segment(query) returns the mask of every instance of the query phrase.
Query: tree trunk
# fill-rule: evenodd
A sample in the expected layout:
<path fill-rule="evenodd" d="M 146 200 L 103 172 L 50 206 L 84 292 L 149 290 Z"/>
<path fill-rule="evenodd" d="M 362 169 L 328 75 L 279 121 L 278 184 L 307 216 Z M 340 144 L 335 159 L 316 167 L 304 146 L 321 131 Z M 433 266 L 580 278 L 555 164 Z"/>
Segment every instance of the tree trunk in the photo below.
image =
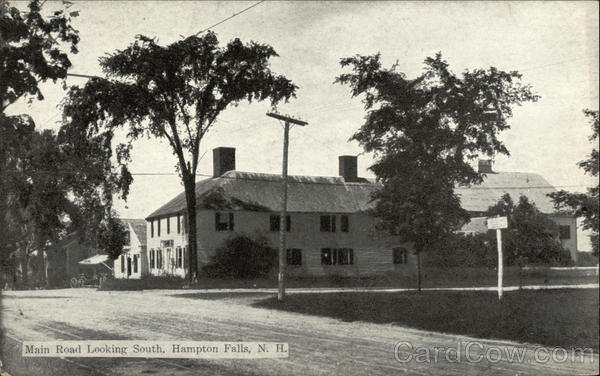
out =
<path fill-rule="evenodd" d="M 29 268 L 29 254 L 27 249 L 26 249 L 22 258 L 21 259 L 21 279 L 23 284 L 25 288 L 29 288 L 29 274 L 28 276 Z"/>
<path fill-rule="evenodd" d="M 197 240 L 196 210 L 195 180 L 194 176 L 184 177 L 184 186 L 187 206 L 188 240 L 188 258 L 189 274 L 188 276 L 191 283 L 197 278 L 198 274 Z"/>
<path fill-rule="evenodd" d="M 421 265 L 421 253 L 419 250 L 416 255 L 417 255 L 417 289 L 420 294 L 422 289 L 422 284 Z"/>
<path fill-rule="evenodd" d="M 45 251 L 41 251 L 39 255 L 40 259 L 40 278 L 39 287 L 43 287 L 47 288 L 48 286 L 48 271 L 47 252 L 45 255 Z"/>

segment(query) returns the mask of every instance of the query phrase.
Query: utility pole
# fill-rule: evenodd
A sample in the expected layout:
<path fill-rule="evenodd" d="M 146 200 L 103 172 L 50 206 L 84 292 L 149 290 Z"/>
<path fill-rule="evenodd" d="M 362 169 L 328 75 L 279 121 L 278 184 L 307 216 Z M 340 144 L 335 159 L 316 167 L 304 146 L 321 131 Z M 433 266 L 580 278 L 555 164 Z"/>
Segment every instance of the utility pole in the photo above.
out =
<path fill-rule="evenodd" d="M 285 294 L 284 276 L 285 272 L 286 256 L 286 233 L 287 223 L 286 219 L 287 215 L 288 177 L 288 156 L 289 132 L 290 124 L 304 126 L 309 124 L 307 122 L 274 112 L 270 112 L 265 115 L 284 121 L 283 159 L 282 164 L 282 203 L 280 215 L 279 243 L 278 260 L 278 301 L 283 301 Z"/>

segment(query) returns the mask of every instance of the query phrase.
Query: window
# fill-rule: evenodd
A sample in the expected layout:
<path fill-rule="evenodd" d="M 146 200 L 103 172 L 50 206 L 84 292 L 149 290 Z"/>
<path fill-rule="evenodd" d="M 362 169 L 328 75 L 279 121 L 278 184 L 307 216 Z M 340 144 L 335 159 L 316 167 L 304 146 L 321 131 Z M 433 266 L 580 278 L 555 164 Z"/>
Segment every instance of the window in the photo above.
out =
<path fill-rule="evenodd" d="M 166 220 L 166 230 L 167 234 L 170 234 L 170 217 L 167 217 Z"/>
<path fill-rule="evenodd" d="M 133 272 L 136 273 L 138 272 L 138 255 L 133 255 Z"/>
<path fill-rule="evenodd" d="M 124 255 L 121 255 L 120 259 L 121 267 L 121 273 L 124 273 L 125 271 L 125 260 Z"/>
<path fill-rule="evenodd" d="M 560 225 L 559 229 L 560 231 L 560 239 L 563 240 L 567 240 L 571 238 L 570 230 L 570 226 L 568 225 Z"/>
<path fill-rule="evenodd" d="M 183 227 L 183 233 L 189 232 L 188 231 L 188 226 L 187 217 L 184 212 L 182 217 Z"/>
<path fill-rule="evenodd" d="M 338 248 L 340 249 L 332 248 L 321 248 L 321 265 L 354 265 L 354 260 L 353 249 L 349 248 Z"/>
<path fill-rule="evenodd" d="M 331 248 L 322 248 L 321 251 L 321 264 L 324 265 L 333 265 L 334 260 L 333 253 Z"/>
<path fill-rule="evenodd" d="M 341 215 L 341 220 L 340 231 L 343 232 L 349 232 L 349 219 L 348 215 Z"/>
<path fill-rule="evenodd" d="M 339 265 L 354 265 L 353 249 L 347 248 L 341 248 L 337 250 L 338 262 Z"/>
<path fill-rule="evenodd" d="M 287 261 L 287 265 L 302 265 L 302 258 L 301 251 L 302 250 L 293 248 L 291 249 L 287 249 L 287 258 L 286 256 Z"/>
<path fill-rule="evenodd" d="M 408 251 L 406 248 L 402 247 L 395 247 L 397 248 L 393 248 L 393 263 L 396 264 L 407 264 L 407 261 Z"/>
<path fill-rule="evenodd" d="M 233 213 L 221 213 L 217 212 L 216 214 L 215 212 L 215 227 L 216 231 L 233 231 L 234 229 L 234 218 Z"/>
<path fill-rule="evenodd" d="M 152 219 L 150 222 L 151 238 L 155 237 L 154 236 L 154 222 Z"/>
<path fill-rule="evenodd" d="M 156 268 L 158 269 L 162 269 L 163 266 L 162 251 L 161 249 L 157 249 L 156 252 Z"/>
<path fill-rule="evenodd" d="M 155 251 L 156 250 L 152 249 L 150 251 L 150 269 L 154 269 L 155 267 Z"/>
<path fill-rule="evenodd" d="M 183 266 L 183 251 L 181 247 L 177 247 L 176 250 L 176 268 L 182 268 Z"/>
<path fill-rule="evenodd" d="M 177 233 L 178 235 L 181 231 L 181 217 L 179 213 L 177 215 Z"/>
<path fill-rule="evenodd" d="M 280 220 L 281 216 L 279 215 L 271 215 L 270 218 L 270 231 L 279 231 L 280 229 Z M 291 219 L 289 215 L 286 215 L 286 232 L 290 232 L 291 230 Z"/>
<path fill-rule="evenodd" d="M 124 238 L 124 244 L 122 245 L 126 246 L 129 246 L 130 244 L 130 233 L 128 229 L 127 229 L 124 236 L 125 240 Z"/>
<path fill-rule="evenodd" d="M 334 215 L 324 215 L 320 217 L 320 230 L 323 232 L 336 232 L 336 216 Z"/>
<path fill-rule="evenodd" d="M 157 221 L 157 236 L 160 237 L 161 235 L 161 221 L 160 217 Z"/>

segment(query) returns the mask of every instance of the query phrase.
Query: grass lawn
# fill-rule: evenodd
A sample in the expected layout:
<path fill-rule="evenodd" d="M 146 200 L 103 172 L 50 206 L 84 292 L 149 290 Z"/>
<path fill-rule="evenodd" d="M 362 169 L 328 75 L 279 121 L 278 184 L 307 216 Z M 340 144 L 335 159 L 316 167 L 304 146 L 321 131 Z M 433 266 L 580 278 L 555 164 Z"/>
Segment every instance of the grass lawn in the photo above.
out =
<path fill-rule="evenodd" d="M 255 303 L 254 306 L 307 314 L 331 317 L 347 321 L 363 321 L 377 323 L 388 323 L 421 329 L 491 339 L 511 340 L 551 346 L 593 348 L 597 354 L 599 346 L 599 289 L 566 289 L 564 290 L 529 290 L 508 292 L 500 303 L 495 292 L 458 292 L 436 291 L 389 293 L 340 293 L 318 294 L 292 294 L 287 296 L 285 301 L 280 303 L 274 297 Z"/>
<path fill-rule="evenodd" d="M 263 278 L 243 280 L 230 278 L 214 279 L 204 277 L 200 279 L 198 283 L 190 286 L 188 281 L 178 277 L 145 277 L 141 279 L 110 279 L 104 282 L 100 290 L 130 290 L 194 288 L 205 289 L 246 288 L 277 288 L 277 278 Z M 344 277 L 332 275 L 320 277 L 288 277 L 285 284 L 289 288 L 324 288 L 347 287 L 374 288 L 380 287 L 395 288 L 417 288 L 416 276 L 384 275 L 373 277 Z M 454 268 L 445 269 L 425 268 L 423 276 L 423 288 L 461 287 L 473 287 L 496 286 L 497 282 L 496 271 L 484 269 Z M 580 271 L 571 271 L 560 273 L 544 270 L 540 271 L 536 270 L 525 272 L 521 277 L 515 268 L 507 268 L 504 278 L 504 286 L 533 285 L 543 285 L 580 284 L 599 283 L 599 278 L 593 271 L 585 274 Z"/>

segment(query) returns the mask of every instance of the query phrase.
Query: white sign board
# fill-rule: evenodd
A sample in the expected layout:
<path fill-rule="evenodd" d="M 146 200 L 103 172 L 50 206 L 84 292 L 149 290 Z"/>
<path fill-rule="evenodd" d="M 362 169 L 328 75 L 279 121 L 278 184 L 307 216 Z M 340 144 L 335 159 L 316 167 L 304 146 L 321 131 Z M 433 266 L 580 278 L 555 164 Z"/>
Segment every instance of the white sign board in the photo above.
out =
<path fill-rule="evenodd" d="M 488 218 L 487 221 L 487 225 L 489 230 L 500 229 L 508 228 L 508 221 L 506 216 L 502 217 L 496 217 Z"/>

